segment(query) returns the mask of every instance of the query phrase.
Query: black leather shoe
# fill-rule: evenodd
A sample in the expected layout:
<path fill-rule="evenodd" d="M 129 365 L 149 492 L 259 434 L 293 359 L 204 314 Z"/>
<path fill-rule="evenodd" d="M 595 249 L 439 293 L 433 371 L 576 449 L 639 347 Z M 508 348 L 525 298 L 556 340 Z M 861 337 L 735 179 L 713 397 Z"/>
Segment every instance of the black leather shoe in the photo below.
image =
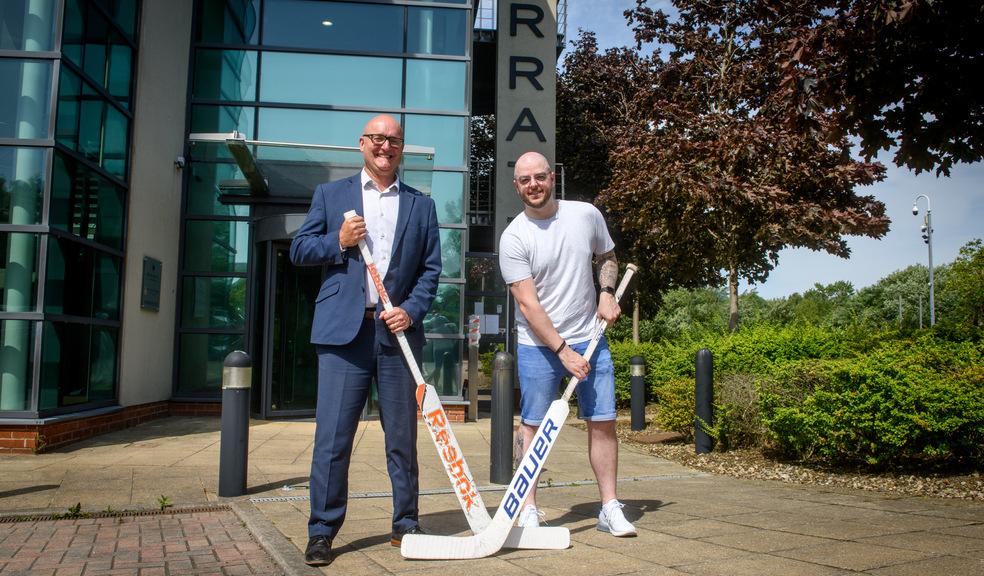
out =
<path fill-rule="evenodd" d="M 402 539 L 405 534 L 425 534 L 425 532 L 421 529 L 419 525 L 417 525 L 410 528 L 403 532 L 398 532 L 394 531 L 391 535 L 391 545 L 395 547 L 400 547 L 401 545 Z"/>
<path fill-rule="evenodd" d="M 305 551 L 304 560 L 307 565 L 314 566 L 324 566 L 328 565 L 332 562 L 333 558 L 331 551 L 332 540 L 326 536 L 318 536 L 310 538 Z"/>

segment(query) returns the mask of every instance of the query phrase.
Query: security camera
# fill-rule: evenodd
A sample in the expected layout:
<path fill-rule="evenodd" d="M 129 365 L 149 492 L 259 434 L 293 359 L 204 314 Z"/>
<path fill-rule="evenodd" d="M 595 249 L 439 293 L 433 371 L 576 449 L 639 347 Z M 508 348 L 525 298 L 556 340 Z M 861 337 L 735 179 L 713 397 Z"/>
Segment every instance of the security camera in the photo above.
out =
<path fill-rule="evenodd" d="M 918 215 L 919 210 L 918 209 L 917 205 L 914 204 L 912 207 L 912 211 L 913 215 Z"/>
<path fill-rule="evenodd" d="M 185 166 L 186 161 L 184 157 L 179 155 L 175 159 L 174 164 L 175 168 L 179 169 L 183 169 Z"/>

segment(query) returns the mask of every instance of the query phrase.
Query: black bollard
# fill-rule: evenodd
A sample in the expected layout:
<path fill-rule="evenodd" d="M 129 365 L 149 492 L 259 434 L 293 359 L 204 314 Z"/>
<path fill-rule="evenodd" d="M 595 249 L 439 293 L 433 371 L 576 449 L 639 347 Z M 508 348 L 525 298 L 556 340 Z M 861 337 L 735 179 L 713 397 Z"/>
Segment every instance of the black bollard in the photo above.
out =
<path fill-rule="evenodd" d="M 707 432 L 707 427 L 713 426 L 713 358 L 710 350 L 703 348 L 696 353 L 696 367 L 695 410 L 696 415 L 695 424 L 695 447 L 698 454 L 711 452 L 713 445 L 713 439 Z"/>
<path fill-rule="evenodd" d="M 513 473 L 512 465 L 513 433 L 513 389 L 514 371 L 513 356 L 506 352 L 500 351 L 494 356 L 493 365 L 491 399 L 491 442 L 490 465 L 490 482 L 498 484 L 509 484 Z"/>
<path fill-rule="evenodd" d="M 645 359 L 641 356 L 634 356 L 630 358 L 631 380 L 631 430 L 635 431 L 639 431 L 644 429 L 646 425 L 645 416 L 646 397 L 645 380 Z"/>
<path fill-rule="evenodd" d="M 243 495 L 246 490 L 249 414 L 250 405 L 249 398 L 251 383 L 251 359 L 245 352 L 237 350 L 226 355 L 223 366 L 219 474 L 218 497 L 233 497 Z"/>

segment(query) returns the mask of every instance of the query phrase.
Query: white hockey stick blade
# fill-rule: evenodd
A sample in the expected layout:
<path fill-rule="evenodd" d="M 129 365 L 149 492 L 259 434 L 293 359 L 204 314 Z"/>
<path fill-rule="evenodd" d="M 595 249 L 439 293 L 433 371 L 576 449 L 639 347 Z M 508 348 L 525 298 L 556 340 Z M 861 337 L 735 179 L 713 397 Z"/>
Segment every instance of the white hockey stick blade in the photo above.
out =
<path fill-rule="evenodd" d="M 482 532 L 466 537 L 413 534 L 404 535 L 401 544 L 401 554 L 408 559 L 476 559 L 492 555 L 503 547 L 538 475 L 569 413 L 569 405 L 565 400 L 555 400 L 550 406 L 530 445 L 511 481 L 489 526 Z"/>
<path fill-rule="evenodd" d="M 565 527 L 542 526 L 525 528 L 517 526 L 512 526 L 502 548 L 523 549 L 565 549 L 570 547 L 570 530 Z"/>

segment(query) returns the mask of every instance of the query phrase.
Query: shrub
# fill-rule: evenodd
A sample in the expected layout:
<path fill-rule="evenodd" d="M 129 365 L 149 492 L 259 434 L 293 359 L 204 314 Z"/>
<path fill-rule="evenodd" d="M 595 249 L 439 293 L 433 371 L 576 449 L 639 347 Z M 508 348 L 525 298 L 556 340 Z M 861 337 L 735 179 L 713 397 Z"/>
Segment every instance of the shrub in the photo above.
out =
<path fill-rule="evenodd" d="M 688 440 L 693 438 L 695 419 L 695 387 L 693 379 L 672 379 L 661 385 L 658 390 L 659 403 L 656 417 L 662 428 L 680 433 Z"/>

